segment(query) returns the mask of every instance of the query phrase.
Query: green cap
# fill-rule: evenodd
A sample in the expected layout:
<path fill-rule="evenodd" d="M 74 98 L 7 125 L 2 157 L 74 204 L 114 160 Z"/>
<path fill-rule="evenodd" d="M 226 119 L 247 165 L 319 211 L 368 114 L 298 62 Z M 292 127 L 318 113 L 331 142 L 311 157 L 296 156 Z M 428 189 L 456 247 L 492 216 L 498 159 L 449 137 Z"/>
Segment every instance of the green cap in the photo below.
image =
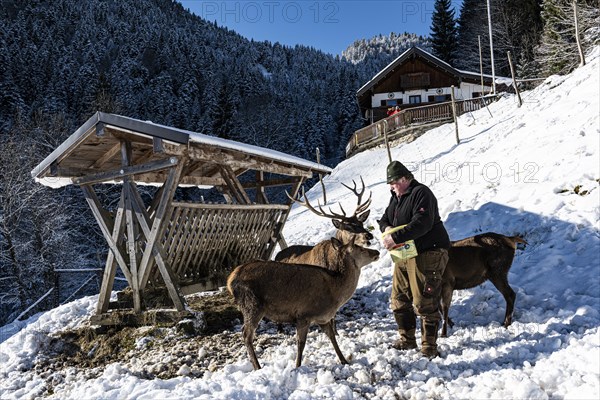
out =
<path fill-rule="evenodd" d="M 397 161 L 392 161 L 387 167 L 387 183 L 389 184 L 403 177 L 410 175 L 411 173 L 401 162 Z"/>

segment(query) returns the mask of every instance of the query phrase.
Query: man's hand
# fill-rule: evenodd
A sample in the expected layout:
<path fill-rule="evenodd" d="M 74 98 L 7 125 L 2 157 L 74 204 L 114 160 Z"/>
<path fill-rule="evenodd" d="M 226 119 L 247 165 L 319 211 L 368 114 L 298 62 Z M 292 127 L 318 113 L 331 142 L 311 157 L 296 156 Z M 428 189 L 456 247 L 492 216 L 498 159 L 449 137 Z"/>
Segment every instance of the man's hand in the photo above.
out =
<path fill-rule="evenodd" d="M 389 250 L 395 247 L 397 245 L 396 244 L 392 238 L 392 235 L 390 234 L 385 236 L 384 237 L 382 241 L 382 242 L 385 248 Z M 385 231 L 386 233 L 390 228 L 391 230 L 391 227 L 387 227 Z"/>

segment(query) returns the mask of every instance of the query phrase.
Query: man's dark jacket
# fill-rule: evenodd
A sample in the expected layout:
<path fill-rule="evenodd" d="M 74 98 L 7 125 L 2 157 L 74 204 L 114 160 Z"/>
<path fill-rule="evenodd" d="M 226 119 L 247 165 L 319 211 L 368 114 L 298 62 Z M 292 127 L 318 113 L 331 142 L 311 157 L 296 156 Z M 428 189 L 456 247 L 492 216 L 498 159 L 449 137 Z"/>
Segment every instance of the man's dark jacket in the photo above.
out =
<path fill-rule="evenodd" d="M 394 227 L 402 225 L 408 226 L 392 234 L 392 238 L 395 243 L 399 244 L 411 239 L 415 241 L 416 248 L 419 253 L 438 248 L 448 248 L 450 243 L 448 234 L 440 218 L 437 201 L 431 190 L 426 186 L 413 179 L 406 192 L 399 199 L 392 190 L 392 198 L 382 218 L 378 221 L 382 232 L 389 226 Z"/>

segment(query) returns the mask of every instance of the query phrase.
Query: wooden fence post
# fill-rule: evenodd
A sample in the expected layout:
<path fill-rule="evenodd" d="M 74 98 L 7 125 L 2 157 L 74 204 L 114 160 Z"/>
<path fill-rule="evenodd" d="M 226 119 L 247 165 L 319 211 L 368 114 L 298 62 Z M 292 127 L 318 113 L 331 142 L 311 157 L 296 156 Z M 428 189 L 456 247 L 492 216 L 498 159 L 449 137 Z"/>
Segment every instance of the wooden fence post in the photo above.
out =
<path fill-rule="evenodd" d="M 453 84 L 451 87 L 451 96 L 452 106 L 453 118 L 455 126 L 456 143 L 459 144 L 460 140 L 459 139 L 459 135 L 457 119 L 456 110 L 455 98 L 454 91 L 455 88 Z"/>
<path fill-rule="evenodd" d="M 522 103 L 522 101 L 519 90 L 517 84 L 512 60 L 510 51 L 507 51 L 507 54 L 510 67 L 513 84 L 518 100 L 518 106 L 521 107 Z"/>
<path fill-rule="evenodd" d="M 392 161 L 391 152 L 390 150 L 387 133 L 387 120 L 383 120 L 384 124 L 384 138 L 388 156 L 389 162 L 390 164 Z"/>
<path fill-rule="evenodd" d="M 323 193 L 324 205 L 327 204 L 326 190 L 325 187 L 323 180 L 323 177 L 321 173 L 319 173 L 319 179 L 322 187 Z M 316 147 L 316 154 L 317 164 L 320 164 L 320 151 L 318 147 Z"/>

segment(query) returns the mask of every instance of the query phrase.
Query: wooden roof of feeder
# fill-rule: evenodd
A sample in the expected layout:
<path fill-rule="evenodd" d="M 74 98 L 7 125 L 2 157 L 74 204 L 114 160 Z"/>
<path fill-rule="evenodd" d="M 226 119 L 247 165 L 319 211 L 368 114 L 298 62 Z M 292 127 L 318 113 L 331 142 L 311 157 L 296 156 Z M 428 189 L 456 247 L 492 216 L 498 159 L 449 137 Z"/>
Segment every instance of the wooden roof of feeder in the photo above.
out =
<path fill-rule="evenodd" d="M 135 172 L 136 183 L 157 184 L 164 183 L 166 176 L 163 165 L 170 163 L 168 155 L 178 156 L 185 155 L 188 161 L 179 181 L 179 185 L 207 186 L 226 186 L 227 182 L 223 178 L 219 166 L 228 166 L 236 176 L 249 170 L 253 170 L 306 178 L 311 178 L 314 173 L 329 174 L 332 170 L 325 166 L 280 152 L 251 145 L 157 124 L 112 114 L 97 112 L 61 145 L 32 170 L 32 176 L 43 184 L 54 187 L 69 184 L 84 184 L 100 182 L 117 182 L 122 180 L 122 172 L 121 142 L 127 142 L 131 144 L 132 157 L 130 163 L 133 169 L 137 165 L 144 165 Z M 280 180 L 270 184 L 285 184 Z"/>
<path fill-rule="evenodd" d="M 292 203 L 269 204 L 264 187 L 290 185 L 292 196 L 296 196 L 303 180 L 316 174 L 329 174 L 332 170 L 325 166 L 280 152 L 112 114 L 97 112 L 32 171 L 32 176 L 42 184 L 55 187 L 73 184 L 80 186 L 109 247 L 96 314 L 92 318 L 92 323 L 103 325 L 152 323 L 157 318 L 141 312 L 154 306 L 150 298 L 155 290 L 166 290 L 175 308 L 173 319 L 186 316 L 184 295 L 223 286 L 230 269 L 249 260 L 270 258 L 277 244 L 282 248 L 288 247 L 281 233 Z M 181 185 L 200 186 L 218 186 L 225 199 L 225 203 L 217 204 L 178 202 L 173 199 L 176 188 Z M 131 288 L 131 303 L 125 302 L 128 311 L 110 312 L 112 308 L 123 308 L 123 302 L 111 303 L 110 297 L 118 265 Z M 121 197 L 116 209 L 111 211 L 102 205 L 93 186 L 98 183 L 122 183 Z M 160 185 L 150 205 L 144 203 L 137 187 L 138 183 Z M 254 178 L 243 184 L 237 177 L 249 171 L 255 171 Z M 254 190 L 255 198 L 251 200 L 249 190 Z"/>

